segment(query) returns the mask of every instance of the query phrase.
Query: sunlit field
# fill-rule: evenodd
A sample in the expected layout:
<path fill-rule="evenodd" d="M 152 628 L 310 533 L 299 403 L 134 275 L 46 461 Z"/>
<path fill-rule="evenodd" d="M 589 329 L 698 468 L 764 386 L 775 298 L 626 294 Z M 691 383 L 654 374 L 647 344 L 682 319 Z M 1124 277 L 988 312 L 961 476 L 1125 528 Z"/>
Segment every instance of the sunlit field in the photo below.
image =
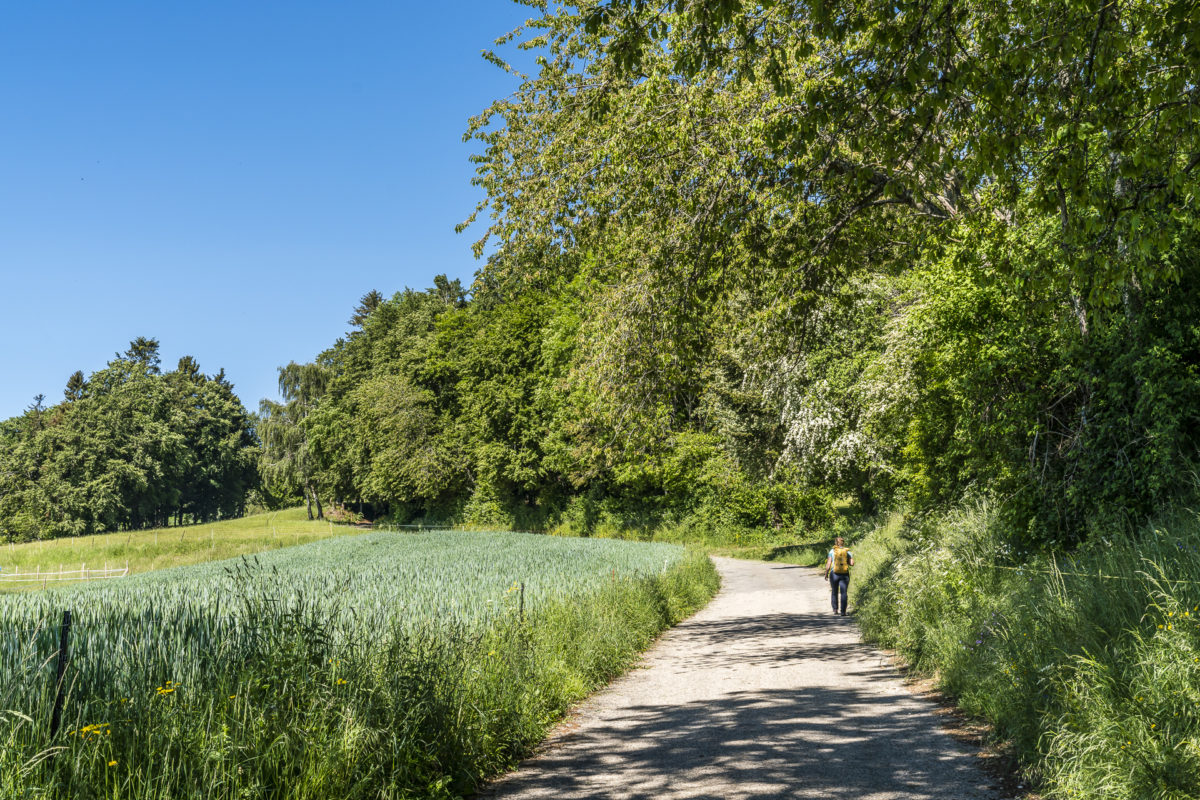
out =
<path fill-rule="evenodd" d="M 0 780 L 2 797 L 236 798 L 447 797 L 473 790 L 483 778 L 509 766 L 535 743 L 566 707 L 625 668 L 661 630 L 703 603 L 716 589 L 716 575 L 706 557 L 675 545 L 549 537 L 528 534 L 445 532 L 417 534 L 379 532 L 331 539 L 242 558 L 172 569 L 116 580 L 0 597 Z M 72 611 L 68 666 L 63 683 L 61 730 L 51 736 L 62 613 Z"/>
<path fill-rule="evenodd" d="M 32 582 L 0 580 L 0 592 L 53 586 L 54 582 L 36 580 L 37 573 L 79 570 L 86 565 L 87 570 L 128 567 L 131 574 L 177 566 L 194 564 L 301 544 L 335 536 L 358 535 L 360 530 L 322 520 L 310 521 L 302 507 L 202 525 L 197 525 L 64 538 L 18 544 L 6 543 L 0 546 L 0 577 L 11 577 L 15 572 L 34 573 Z"/>

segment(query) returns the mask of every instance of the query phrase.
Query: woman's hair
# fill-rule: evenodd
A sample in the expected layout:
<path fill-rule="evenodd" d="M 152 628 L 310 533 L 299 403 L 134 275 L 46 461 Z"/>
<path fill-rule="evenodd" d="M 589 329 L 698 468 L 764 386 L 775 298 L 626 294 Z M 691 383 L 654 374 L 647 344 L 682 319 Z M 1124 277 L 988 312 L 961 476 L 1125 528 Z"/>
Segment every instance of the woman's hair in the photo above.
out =
<path fill-rule="evenodd" d="M 835 538 L 835 546 L 844 546 L 844 541 L 843 537 L 840 537 L 840 536 Z"/>

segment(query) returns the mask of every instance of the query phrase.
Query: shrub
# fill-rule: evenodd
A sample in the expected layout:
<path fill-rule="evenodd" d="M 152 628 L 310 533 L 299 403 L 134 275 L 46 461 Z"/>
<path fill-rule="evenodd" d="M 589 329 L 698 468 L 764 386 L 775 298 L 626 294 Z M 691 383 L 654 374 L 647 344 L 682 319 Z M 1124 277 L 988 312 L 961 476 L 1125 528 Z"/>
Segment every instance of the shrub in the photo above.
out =
<path fill-rule="evenodd" d="M 994 507 L 981 503 L 946 514 L 882 526 L 855 549 L 860 575 L 852 589 L 865 634 L 879 643 L 896 648 L 917 669 L 933 675 L 967 712 L 986 718 L 1055 797 L 1195 798 L 1200 784 L 1200 659 L 1200 519 L 1185 513 L 1133 533 L 1096 534 L 1089 545 L 1075 552 L 1023 553 L 1015 551 Z"/>

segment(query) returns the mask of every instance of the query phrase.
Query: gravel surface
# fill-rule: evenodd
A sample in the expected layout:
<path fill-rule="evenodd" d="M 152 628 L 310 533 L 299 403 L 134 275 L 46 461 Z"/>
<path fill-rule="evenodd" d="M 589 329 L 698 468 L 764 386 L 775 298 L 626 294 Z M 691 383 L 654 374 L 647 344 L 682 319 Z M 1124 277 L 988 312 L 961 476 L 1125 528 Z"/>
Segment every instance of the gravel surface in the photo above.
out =
<path fill-rule="evenodd" d="M 827 584 L 810 568 L 728 559 L 715 559 L 723 581 L 722 591 L 704 610 L 665 634 L 641 665 L 584 704 L 554 733 L 543 752 L 480 794 L 481 799 L 581 798 L 806 798 L 998 800 L 1001 796 L 972 753 L 941 730 L 931 703 L 911 694 L 881 654 L 861 642 L 852 618 L 832 615 Z"/>

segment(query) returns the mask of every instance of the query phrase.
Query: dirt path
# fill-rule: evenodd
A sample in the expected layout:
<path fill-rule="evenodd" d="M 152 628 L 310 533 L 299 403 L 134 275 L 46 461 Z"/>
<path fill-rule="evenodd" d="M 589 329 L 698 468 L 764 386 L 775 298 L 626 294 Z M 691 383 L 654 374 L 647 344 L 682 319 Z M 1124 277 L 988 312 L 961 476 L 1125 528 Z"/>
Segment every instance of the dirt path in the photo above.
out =
<path fill-rule="evenodd" d="M 555 734 L 545 752 L 480 795 L 489 799 L 578 798 L 806 798 L 996 800 L 1001 796 L 967 750 L 939 728 L 930 703 L 912 695 L 879 653 L 861 643 L 852 620 L 831 615 L 827 585 L 809 568 L 716 558 L 723 580 L 722 591 L 705 610 L 667 633 L 645 659 L 644 669 L 635 670 L 592 699 Z"/>

